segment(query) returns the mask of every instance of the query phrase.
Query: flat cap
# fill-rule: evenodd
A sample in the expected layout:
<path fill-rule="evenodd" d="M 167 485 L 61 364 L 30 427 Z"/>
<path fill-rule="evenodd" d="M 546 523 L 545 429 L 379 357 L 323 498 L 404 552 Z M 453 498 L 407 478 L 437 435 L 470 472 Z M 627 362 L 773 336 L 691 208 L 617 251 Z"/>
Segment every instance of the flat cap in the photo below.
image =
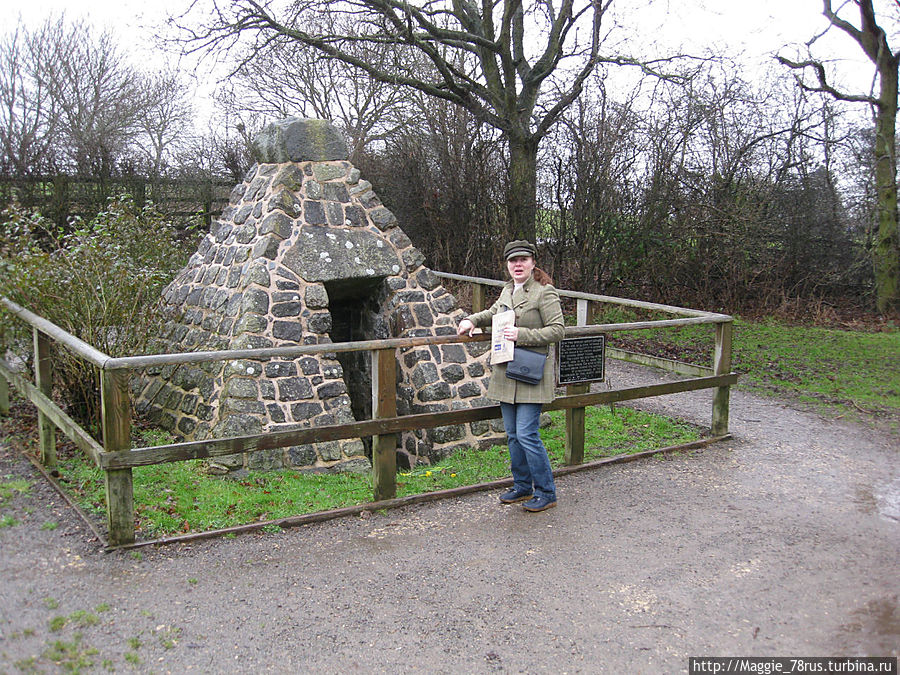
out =
<path fill-rule="evenodd" d="M 505 246 L 503 254 L 505 259 L 508 260 L 513 257 L 527 255 L 533 257 L 535 256 L 535 248 L 528 240 L 515 240 L 510 242 Z"/>

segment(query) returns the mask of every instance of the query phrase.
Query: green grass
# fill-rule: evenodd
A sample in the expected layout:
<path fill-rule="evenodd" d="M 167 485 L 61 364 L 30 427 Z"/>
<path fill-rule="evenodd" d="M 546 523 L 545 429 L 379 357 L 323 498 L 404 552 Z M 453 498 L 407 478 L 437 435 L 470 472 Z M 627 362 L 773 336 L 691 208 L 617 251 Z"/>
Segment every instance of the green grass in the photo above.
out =
<path fill-rule="evenodd" d="M 270 472 L 251 472 L 238 478 L 206 475 L 202 461 L 189 461 L 133 469 L 136 527 L 144 538 L 216 529 L 366 503 L 372 500 L 373 487 L 371 474 L 316 473 L 285 470 Z M 686 424 L 625 408 L 611 409 L 605 407 L 586 410 L 586 460 L 688 442 L 701 436 L 699 430 Z M 403 496 L 469 485 L 509 477 L 508 456 L 505 446 L 481 450 L 473 448 L 458 452 L 434 465 L 400 473 L 397 480 L 397 495 Z M 64 482 L 84 508 L 100 515 L 105 513 L 102 472 L 78 455 L 59 458 Z M 565 428 L 563 411 L 550 412 L 553 425 L 541 431 L 553 465 L 558 467 L 563 461 Z"/>
<path fill-rule="evenodd" d="M 900 329 L 878 332 L 863 332 L 825 328 L 787 325 L 775 322 L 754 322 L 736 319 L 734 323 L 732 369 L 741 374 L 740 385 L 759 391 L 789 398 L 858 417 L 860 413 L 883 417 L 893 417 L 900 414 Z M 705 365 L 711 365 L 714 332 L 711 326 L 691 326 L 683 328 L 636 331 L 614 336 L 610 344 L 622 343 L 626 347 Z"/>
<path fill-rule="evenodd" d="M 0 482 L 0 505 L 11 499 L 14 494 L 24 495 L 28 493 L 32 482 L 22 479 L 13 479 Z"/>
<path fill-rule="evenodd" d="M 787 325 L 774 322 L 754 322 L 736 319 L 733 343 L 733 369 L 742 374 L 740 386 L 812 403 L 846 414 L 875 418 L 900 420 L 900 331 L 864 332 Z M 203 461 L 134 468 L 136 525 L 142 538 L 201 531 L 280 518 L 370 502 L 374 491 L 370 474 L 332 474 L 287 470 L 220 477 L 206 474 Z M 689 425 L 625 408 L 593 407 L 586 411 L 586 460 L 687 442 L 699 438 L 699 431 Z M 469 449 L 455 454 L 434 465 L 398 474 L 398 497 L 468 485 L 509 477 L 506 447 L 495 447 L 483 450 Z M 714 332 L 710 325 L 611 334 L 611 344 L 699 364 L 711 364 Z M 64 484 L 86 510 L 105 515 L 102 473 L 79 456 L 60 456 Z M 542 432 L 554 466 L 562 464 L 565 428 L 563 411 L 550 413 L 554 424 Z M 30 482 L 7 478 L 0 485 L 0 503 L 29 490 Z M 143 431 L 143 445 L 167 443 L 173 439 L 163 431 Z M 618 311 L 601 319 L 610 322 L 649 318 Z M 0 516 L 0 527 L 13 527 L 18 521 Z M 131 554 L 140 562 L 140 553 Z"/>

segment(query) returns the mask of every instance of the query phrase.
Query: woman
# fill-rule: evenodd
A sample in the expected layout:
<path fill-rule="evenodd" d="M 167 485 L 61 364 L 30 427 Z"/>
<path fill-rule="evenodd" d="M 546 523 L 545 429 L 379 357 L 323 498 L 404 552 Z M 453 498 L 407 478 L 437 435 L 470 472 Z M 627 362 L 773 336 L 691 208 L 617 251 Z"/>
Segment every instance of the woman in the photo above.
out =
<path fill-rule="evenodd" d="M 506 364 L 494 364 L 487 395 L 490 399 L 499 400 L 507 438 L 514 486 L 500 497 L 501 503 L 510 504 L 524 501 L 524 510 L 532 512 L 542 511 L 556 506 L 556 490 L 548 455 L 539 434 L 539 421 L 542 405 L 553 401 L 555 384 L 552 360 L 547 358 L 541 380 L 538 384 L 527 384 L 506 377 Z M 505 246 L 504 255 L 511 280 L 504 287 L 497 301 L 488 309 L 463 318 L 458 327 L 458 334 L 473 334 L 475 328 L 490 326 L 495 313 L 513 309 L 516 317 L 515 325 L 504 329 L 504 337 L 519 346 L 547 354 L 550 344 L 561 340 L 565 330 L 559 296 L 548 275 L 534 265 L 535 248 L 529 241 L 515 240 Z"/>

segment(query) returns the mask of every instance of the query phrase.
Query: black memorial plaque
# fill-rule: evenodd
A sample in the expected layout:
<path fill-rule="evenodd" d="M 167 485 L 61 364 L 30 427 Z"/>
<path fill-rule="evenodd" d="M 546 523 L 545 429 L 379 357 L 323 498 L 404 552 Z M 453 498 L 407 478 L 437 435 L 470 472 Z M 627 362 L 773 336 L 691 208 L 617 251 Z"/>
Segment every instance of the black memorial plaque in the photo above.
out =
<path fill-rule="evenodd" d="M 557 364 L 557 380 L 559 385 L 564 385 L 598 381 L 602 381 L 605 376 L 605 335 L 587 337 L 562 339 L 557 346 L 558 359 Z"/>

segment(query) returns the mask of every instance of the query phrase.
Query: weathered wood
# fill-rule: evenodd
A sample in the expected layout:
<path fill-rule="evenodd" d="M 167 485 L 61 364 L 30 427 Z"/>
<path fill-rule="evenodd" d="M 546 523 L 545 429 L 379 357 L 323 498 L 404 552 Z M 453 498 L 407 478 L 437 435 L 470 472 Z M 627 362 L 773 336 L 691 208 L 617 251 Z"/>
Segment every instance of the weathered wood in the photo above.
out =
<path fill-rule="evenodd" d="M 736 383 L 738 375 L 733 373 L 701 378 L 695 378 L 638 387 L 568 396 L 558 398 L 543 408 L 547 411 L 611 403 L 683 392 L 728 385 Z"/>
<path fill-rule="evenodd" d="M 683 318 L 608 324 L 599 324 L 581 327 L 575 326 L 566 328 L 566 337 L 576 337 L 594 335 L 604 333 L 672 327 L 681 327 L 695 325 L 715 324 L 720 322 L 719 318 L 703 316 L 704 317 L 687 317 Z"/>
<path fill-rule="evenodd" d="M 376 502 L 287 517 L 266 521 L 262 521 L 202 532 L 191 533 L 138 542 L 130 545 L 109 548 L 108 550 L 134 549 L 138 548 L 196 541 L 226 535 L 254 532 L 273 525 L 285 528 L 300 526 L 344 517 L 355 516 L 371 511 L 396 508 L 462 496 L 477 492 L 498 489 L 512 485 L 511 477 L 476 484 L 417 494 Z M 731 437 L 708 438 L 688 443 L 635 453 L 603 458 L 575 466 L 560 467 L 552 472 L 557 476 L 595 469 L 610 465 L 634 461 L 655 455 L 684 452 L 705 447 Z"/>
<path fill-rule="evenodd" d="M 96 465 L 100 466 L 100 456 L 103 450 L 101 446 L 83 429 L 60 409 L 55 403 L 24 377 L 20 374 L 13 371 L 4 361 L 0 360 L 0 380 L 12 383 L 19 393 L 29 400 L 67 436 L 78 447 L 87 454 Z"/>
<path fill-rule="evenodd" d="M 386 348 L 393 349 L 454 343 L 479 342 L 490 341 L 490 334 L 477 334 L 473 337 L 452 335 L 399 338 L 350 342 L 257 349 L 210 351 L 147 355 L 143 356 L 112 358 L 106 362 L 105 370 L 136 369 L 172 364 L 184 364 L 244 359 L 291 358 L 302 356 L 342 352 L 369 351 Z"/>
<path fill-rule="evenodd" d="M 566 429 L 565 440 L 564 464 L 569 465 L 581 464 L 584 460 L 585 438 L 585 427 L 586 407 L 574 407 L 566 409 L 565 416 Z M 590 383 L 568 385 L 566 389 L 568 395 L 578 395 L 590 392 Z"/>
<path fill-rule="evenodd" d="M 47 320 L 23 308 L 5 297 L 0 297 L 0 304 L 4 305 L 8 311 L 20 319 L 64 346 L 77 355 L 96 365 L 101 367 L 111 358 L 88 344 Z"/>
<path fill-rule="evenodd" d="M 584 459 L 585 427 L 585 407 L 573 407 L 565 410 L 565 421 L 566 427 L 565 432 L 564 463 L 569 466 L 583 463 Z M 584 299 L 577 299 L 576 304 L 576 324 L 580 327 L 588 325 L 588 316 L 591 303 Z M 566 386 L 567 395 L 576 395 L 590 392 L 590 383 L 580 383 Z"/>
<path fill-rule="evenodd" d="M 704 377 L 714 374 L 713 368 L 678 361 L 670 359 L 638 353 L 606 346 L 607 356 L 619 360 L 649 366 L 692 377 Z"/>
<path fill-rule="evenodd" d="M 494 405 L 447 412 L 419 414 L 344 424 L 277 432 L 256 436 L 237 437 L 180 443 L 101 455 L 101 467 L 105 469 L 144 466 L 176 461 L 207 458 L 266 449 L 308 444 L 323 441 L 366 437 L 381 433 L 391 433 L 501 418 L 499 406 Z M 735 373 L 632 388 L 561 397 L 546 406 L 545 410 L 556 410 L 607 403 L 733 384 L 738 380 Z"/>
<path fill-rule="evenodd" d="M 729 372 L 731 368 L 732 350 L 732 322 L 716 324 L 716 338 L 713 362 L 713 370 L 717 375 Z M 723 435 L 728 433 L 730 398 L 730 386 L 722 386 L 716 388 L 713 395 L 711 430 L 711 435 Z"/>
<path fill-rule="evenodd" d="M 615 304 L 624 306 L 663 312 L 678 315 L 696 317 L 705 317 L 713 319 L 712 323 L 730 319 L 727 315 L 720 314 L 698 310 L 610 296 L 558 289 L 560 296 L 569 298 L 589 300 L 593 302 Z M 484 285 L 495 286 L 503 286 L 505 282 L 491 279 L 434 271 L 435 275 L 442 278 L 468 282 L 476 282 Z"/>
<path fill-rule="evenodd" d="M 101 468 L 119 468 L 141 466 L 193 459 L 200 459 L 261 450 L 307 444 L 325 441 L 367 437 L 377 435 L 500 418 L 500 407 L 495 405 L 448 412 L 427 413 L 341 424 L 268 433 L 263 435 L 204 440 L 135 449 L 126 452 L 102 455 Z"/>
<path fill-rule="evenodd" d="M 258 349 L 213 351 L 203 351 L 184 353 L 160 354 L 130 357 L 111 358 L 105 363 L 104 370 L 130 369 L 135 370 L 154 366 L 222 361 L 227 360 L 277 358 L 295 358 L 299 356 L 341 352 L 368 351 L 386 348 L 393 349 L 443 344 L 490 341 L 490 334 L 477 334 L 471 337 L 453 335 L 400 338 L 351 342 Z M 710 317 L 697 317 L 641 322 L 607 324 L 579 327 L 570 327 L 566 329 L 565 337 L 581 337 L 628 330 L 710 324 L 720 321 L 717 314 Z"/>
<path fill-rule="evenodd" d="M 576 302 L 576 325 L 580 327 L 588 325 L 588 318 L 590 302 L 580 297 Z"/>
<path fill-rule="evenodd" d="M 395 349 L 381 349 L 372 352 L 372 376 L 373 416 L 375 420 L 382 418 L 396 418 L 397 408 L 396 402 L 397 394 L 396 372 L 397 366 Z M 372 449 L 373 480 L 374 486 L 374 501 L 390 499 L 396 496 L 396 460 L 397 434 L 381 433 L 373 436 Z"/>
<path fill-rule="evenodd" d="M 473 282 L 471 285 L 472 297 L 472 314 L 482 311 L 486 308 L 486 286 L 480 283 Z"/>
<path fill-rule="evenodd" d="M 10 410 L 9 387 L 9 383 L 5 377 L 0 377 L 0 415 L 8 415 Z"/>
<path fill-rule="evenodd" d="M 33 328 L 33 337 L 35 382 L 38 390 L 49 399 L 52 394 L 52 366 L 50 350 L 51 345 L 48 337 L 36 328 Z M 43 466 L 53 470 L 57 466 L 56 437 L 55 428 L 52 422 L 39 408 L 37 422 L 39 438 L 40 459 Z"/>
<path fill-rule="evenodd" d="M 107 371 L 101 373 L 102 422 L 104 447 L 106 453 L 118 453 L 130 449 L 131 411 L 128 376 L 126 371 Z M 134 524 L 133 481 L 131 468 L 106 470 L 107 521 L 110 544 L 114 546 L 131 543 L 135 539 Z"/>

